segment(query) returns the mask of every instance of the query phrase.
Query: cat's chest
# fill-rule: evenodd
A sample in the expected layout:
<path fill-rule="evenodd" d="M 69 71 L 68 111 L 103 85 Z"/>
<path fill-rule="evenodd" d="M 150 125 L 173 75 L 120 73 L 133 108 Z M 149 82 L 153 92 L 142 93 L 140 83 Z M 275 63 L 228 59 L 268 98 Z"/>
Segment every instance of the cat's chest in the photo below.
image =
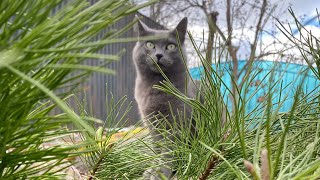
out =
<path fill-rule="evenodd" d="M 172 100 L 172 96 L 159 90 L 155 89 L 151 87 L 136 86 L 135 91 L 135 97 L 138 102 L 138 104 L 143 105 L 156 104 L 160 104 Z"/>
<path fill-rule="evenodd" d="M 145 86 L 137 84 L 135 90 L 135 98 L 138 104 L 140 111 L 145 115 L 149 114 L 153 112 L 162 111 L 168 111 L 169 107 L 169 103 L 174 106 L 178 103 L 176 98 L 173 96 L 156 89 L 151 86 Z"/>

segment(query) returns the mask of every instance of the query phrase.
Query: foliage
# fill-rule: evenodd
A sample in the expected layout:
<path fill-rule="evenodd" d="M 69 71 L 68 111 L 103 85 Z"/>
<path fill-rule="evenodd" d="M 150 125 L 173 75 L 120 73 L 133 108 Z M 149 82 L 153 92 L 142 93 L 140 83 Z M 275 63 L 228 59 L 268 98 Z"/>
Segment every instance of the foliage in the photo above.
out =
<path fill-rule="evenodd" d="M 0 179 L 38 179 L 63 178 L 62 170 L 73 164 L 67 160 L 79 154 L 88 171 L 88 179 L 139 179 L 146 170 L 162 166 L 167 161 L 173 161 L 177 179 L 263 179 L 316 179 L 320 178 L 319 143 L 320 130 L 319 111 L 319 89 L 314 89 L 313 93 L 305 94 L 302 90 L 303 84 L 297 87 L 285 87 L 295 92 L 293 106 L 289 112 L 278 112 L 284 101 L 280 100 L 276 104 L 272 104 L 275 93 L 274 84 L 281 81 L 274 82 L 274 69 L 262 80 L 270 88 L 263 103 L 251 112 L 245 112 L 248 97 L 243 96 L 254 77 L 246 76 L 243 85 L 235 89 L 237 93 L 227 88 L 227 92 L 219 91 L 225 84 L 220 78 L 219 68 L 212 69 L 190 35 L 195 50 L 205 68 L 204 75 L 199 86 L 199 98 L 193 99 L 187 97 L 176 89 L 169 81 L 165 81 L 159 86 L 153 87 L 160 89 L 177 97 L 193 108 L 193 118 L 196 122 L 197 134 L 191 137 L 188 129 L 173 129 L 182 133 L 174 142 L 152 142 L 149 133 L 137 133 L 134 128 L 124 135 L 123 139 L 112 141 L 113 135 L 121 131 L 121 124 L 114 129 L 104 130 L 116 119 L 123 120 L 129 109 L 123 106 L 125 98 L 116 103 L 112 98 L 108 103 L 108 117 L 103 126 L 95 129 L 88 120 L 98 121 L 83 114 L 78 115 L 67 106 L 63 99 L 68 97 L 71 91 L 58 96 L 52 91 L 64 87 L 74 87 L 93 70 L 111 74 L 113 70 L 105 69 L 104 65 L 118 59 L 117 55 L 102 55 L 94 52 L 104 45 L 111 43 L 132 41 L 134 39 L 120 39 L 116 37 L 129 28 L 132 24 L 118 32 L 107 32 L 103 39 L 96 41 L 95 37 L 124 16 L 140 8 L 131 6 L 126 0 L 116 0 L 100 1 L 90 6 L 86 1 L 78 0 L 65 4 L 63 9 L 56 8 L 65 1 L 54 0 L 50 1 L 13 1 L 5 0 L 0 2 L 0 47 L 0 83 L 4 85 L 0 90 L 0 173 Z M 288 31 L 282 30 L 286 35 L 300 49 L 313 72 L 319 78 L 318 47 L 318 39 L 310 32 L 307 37 L 298 39 Z M 82 140 L 72 143 L 47 147 L 46 144 L 68 136 L 75 132 L 80 133 Z M 176 159 L 165 159 L 152 148 L 156 146 L 173 147 L 171 153 Z M 237 100 L 232 113 L 226 107 L 222 97 L 230 95 Z M 82 61 L 88 58 L 102 63 L 97 68 L 80 65 Z M 50 111 L 58 106 L 65 113 L 51 116 Z M 71 130 L 65 126 L 71 122 L 77 129 Z M 223 48 L 218 52 L 223 52 L 224 45 L 216 44 L 216 48 Z M 84 70 L 79 74 L 72 74 L 75 69 Z M 303 29 L 302 25 L 297 21 L 299 31 Z M 252 70 L 253 76 L 260 71 Z M 215 58 L 219 61 L 219 53 Z M 205 102 L 199 101 L 201 96 Z"/>
<path fill-rule="evenodd" d="M 283 75 L 279 76 L 278 80 L 274 82 L 275 67 L 263 78 L 262 83 L 267 84 L 268 92 L 265 96 L 264 101 L 251 112 L 246 112 L 246 106 L 252 96 L 248 97 L 244 96 L 246 90 L 253 81 L 255 75 L 259 73 L 259 69 L 251 69 L 252 76 L 245 77 L 243 86 L 237 89 L 240 96 L 236 97 L 220 78 L 220 69 L 208 69 L 208 65 L 190 34 L 193 45 L 205 68 L 199 89 L 200 94 L 204 100 L 202 104 L 199 99 L 192 99 L 185 96 L 183 92 L 179 92 L 168 80 L 155 87 L 175 96 L 194 109 L 193 118 L 196 122 L 197 132 L 196 137 L 190 137 L 189 129 L 174 129 L 174 131 L 181 131 L 181 137 L 175 139 L 175 142 L 168 142 L 172 148 L 171 154 L 175 157 L 174 162 L 177 179 L 297 179 L 316 179 L 320 178 L 319 143 L 320 132 L 319 125 L 319 91 L 318 87 L 308 94 L 303 92 L 303 82 L 298 86 L 281 87 L 294 92 L 294 97 L 275 89 L 275 83 L 281 83 Z M 157 162 L 157 154 L 152 158 L 149 150 L 145 158 L 140 157 L 143 153 L 136 153 L 145 148 L 131 144 L 132 151 L 127 150 L 118 151 L 108 160 L 105 158 L 102 171 L 104 179 L 108 174 L 113 174 L 113 177 L 124 177 L 129 171 L 115 171 L 125 163 L 124 167 L 132 167 L 136 173 L 140 167 L 140 172 L 154 166 L 152 162 Z M 238 100 L 233 113 L 229 112 L 222 98 L 231 95 Z M 294 103 L 288 112 L 278 111 L 288 98 L 292 98 Z M 273 99 L 278 96 L 274 93 L 280 93 L 284 100 L 279 99 L 277 103 L 273 104 Z M 305 77 L 305 72 L 313 68 L 313 66 L 301 72 L 300 76 Z M 227 92 L 220 92 L 223 86 L 227 88 Z M 303 43 L 303 48 L 310 48 L 307 43 Z M 115 162 L 110 159 L 117 160 L 119 158 L 124 160 Z M 141 166 L 140 162 L 146 162 L 145 166 Z M 109 168 L 116 164 L 118 168 Z M 167 162 L 173 159 L 162 159 Z M 163 163 L 156 163 L 159 167 Z M 215 57 L 219 62 L 219 56 Z M 167 147 L 168 144 L 161 144 Z"/>
<path fill-rule="evenodd" d="M 292 86 L 286 87 L 295 93 L 294 97 L 287 97 L 289 94 L 280 94 L 285 97 L 295 99 L 290 111 L 286 112 L 278 112 L 283 105 L 285 100 L 279 100 L 277 104 L 272 104 L 276 91 L 274 88 L 276 83 L 282 83 L 281 74 L 278 81 L 274 81 L 275 69 L 271 69 L 269 73 L 262 81 L 268 85 L 268 92 L 265 96 L 265 100 L 262 105 L 251 112 L 246 112 L 247 99 L 244 95 L 248 86 L 252 83 L 254 75 L 260 71 L 252 69 L 252 77 L 244 77 L 244 86 L 237 90 L 240 95 L 237 100 L 238 103 L 232 113 L 227 110 L 224 113 L 224 104 L 221 97 L 231 94 L 235 99 L 236 97 L 230 89 L 226 88 L 228 92 L 220 93 L 221 86 L 226 86 L 219 77 L 219 68 L 215 69 L 209 69 L 205 59 L 193 42 L 205 70 L 200 90 L 205 102 L 202 104 L 195 100 L 186 97 L 180 92 L 175 91 L 173 86 L 166 82 L 161 89 L 180 98 L 194 109 L 194 116 L 199 134 L 190 148 L 189 144 L 183 145 L 179 144 L 174 151 L 179 153 L 181 160 L 177 160 L 179 165 L 177 171 L 178 177 L 184 179 L 189 177 L 203 179 L 248 179 L 252 177 L 256 179 L 316 179 L 320 177 L 319 162 L 319 138 L 320 134 L 319 129 L 319 98 L 320 92 L 318 87 L 308 94 L 303 93 L 302 87 L 306 85 L 302 83 L 297 87 Z M 305 77 L 307 72 L 315 67 L 310 67 L 300 72 L 300 76 Z M 303 48 L 312 49 L 307 43 L 303 43 Z M 260 167 L 259 158 L 261 155 L 261 163 L 268 167 Z M 316 60 L 317 56 L 313 57 L 316 54 L 311 54 L 310 58 Z M 247 160 L 254 162 L 252 163 L 243 163 Z M 221 119 L 226 121 L 221 124 Z M 213 76 L 209 73 L 213 71 Z"/>
<path fill-rule="evenodd" d="M 132 41 L 132 39 L 119 39 L 119 35 L 127 30 L 132 24 L 119 31 L 104 31 L 125 16 L 134 12 L 142 6 L 133 6 L 126 0 L 118 0 L 98 1 L 91 4 L 87 1 L 79 0 L 70 1 L 56 0 L 45 1 L 45 0 L 20 1 L 2 0 L 0 4 L 0 79 L 1 86 L 0 91 L 0 179 L 28 179 L 33 178 L 38 179 L 58 177 L 62 177 L 62 170 L 71 165 L 69 159 L 84 151 L 90 151 L 90 149 L 80 150 L 94 142 L 95 129 L 89 124 L 91 118 L 77 115 L 74 111 L 67 106 L 63 99 L 70 95 L 78 84 L 93 71 L 101 72 L 112 75 L 113 71 L 103 66 L 119 59 L 118 55 L 97 54 L 97 50 L 106 44 Z M 81 132 L 85 140 L 77 144 L 59 143 L 48 145 L 62 138 L 66 138 L 73 132 Z M 97 66 L 87 66 L 80 63 L 87 59 L 100 62 Z M 58 115 L 53 115 L 49 112 L 56 107 L 60 108 L 65 113 Z M 69 88 L 67 92 L 56 95 L 53 91 L 60 88 Z M 68 130 L 66 125 L 72 123 L 76 130 Z M 104 38 L 96 40 L 98 35 Z M 71 73 L 80 69 L 79 73 Z"/>

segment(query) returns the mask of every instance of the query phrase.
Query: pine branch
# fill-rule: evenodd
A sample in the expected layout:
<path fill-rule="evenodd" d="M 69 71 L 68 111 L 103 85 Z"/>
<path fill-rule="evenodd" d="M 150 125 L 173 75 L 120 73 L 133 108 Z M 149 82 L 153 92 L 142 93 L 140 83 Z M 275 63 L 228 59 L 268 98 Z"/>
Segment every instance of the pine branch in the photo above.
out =
<path fill-rule="evenodd" d="M 98 169 L 103 162 L 103 160 L 105 157 L 108 151 L 109 151 L 113 148 L 115 144 L 109 144 L 109 146 L 108 144 L 106 148 L 105 148 L 107 151 L 102 152 L 99 156 L 96 163 L 95 164 L 92 170 L 92 172 L 88 180 L 92 180 L 95 176 L 95 175 L 98 170 Z"/>
<path fill-rule="evenodd" d="M 215 168 L 219 162 L 219 158 L 217 156 L 213 155 L 212 155 L 211 159 L 210 159 L 206 168 L 201 174 L 199 178 L 197 179 L 200 180 L 204 180 L 208 179 L 208 178 L 212 173 Z"/>

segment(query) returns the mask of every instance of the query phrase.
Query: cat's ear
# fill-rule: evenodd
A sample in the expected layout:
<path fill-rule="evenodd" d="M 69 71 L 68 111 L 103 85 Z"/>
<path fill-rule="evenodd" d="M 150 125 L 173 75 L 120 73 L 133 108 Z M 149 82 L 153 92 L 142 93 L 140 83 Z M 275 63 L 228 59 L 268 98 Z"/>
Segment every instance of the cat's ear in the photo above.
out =
<path fill-rule="evenodd" d="M 135 21 L 137 21 L 137 22 L 134 27 L 134 31 L 138 34 L 139 37 L 144 36 L 147 34 L 149 27 L 141 21 L 139 17 L 137 16 L 135 16 Z"/>
<path fill-rule="evenodd" d="M 185 39 L 185 36 L 187 31 L 187 27 L 188 21 L 187 17 L 184 17 L 179 23 L 176 27 L 173 32 L 176 37 L 176 33 L 178 33 L 179 39 L 181 43 L 183 43 Z"/>

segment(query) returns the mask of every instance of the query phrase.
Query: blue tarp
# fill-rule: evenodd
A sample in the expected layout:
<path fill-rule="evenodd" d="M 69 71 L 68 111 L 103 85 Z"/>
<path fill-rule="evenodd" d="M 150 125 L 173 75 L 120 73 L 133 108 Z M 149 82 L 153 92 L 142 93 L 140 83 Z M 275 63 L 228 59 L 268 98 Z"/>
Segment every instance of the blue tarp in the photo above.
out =
<path fill-rule="evenodd" d="M 268 61 L 254 61 L 250 77 L 254 79 L 245 85 L 246 92 L 241 92 L 241 96 L 246 102 L 246 112 L 249 113 L 256 108 L 262 107 L 266 102 L 265 95 L 271 90 L 273 97 L 272 103 L 274 104 L 273 108 L 279 108 L 279 102 L 284 102 L 280 107 L 279 112 L 286 112 L 290 110 L 294 101 L 294 96 L 300 86 L 305 94 L 312 93 L 310 94 L 315 94 L 319 89 L 320 82 L 313 73 L 307 66 L 289 63 Z M 214 64 L 212 65 L 213 69 L 217 72 L 226 86 L 221 85 L 221 92 L 224 96 L 224 99 L 231 109 L 231 103 L 229 102 L 230 96 L 226 90 L 228 87 L 231 91 L 231 86 L 232 82 L 230 74 L 230 68 L 233 65 L 229 62 L 225 62 L 218 65 Z M 191 76 L 195 79 L 200 80 L 203 76 L 203 67 L 196 67 L 190 69 Z M 243 60 L 239 62 L 239 72 L 245 65 L 247 61 Z M 243 77 L 243 74 L 239 79 L 239 83 Z"/>

